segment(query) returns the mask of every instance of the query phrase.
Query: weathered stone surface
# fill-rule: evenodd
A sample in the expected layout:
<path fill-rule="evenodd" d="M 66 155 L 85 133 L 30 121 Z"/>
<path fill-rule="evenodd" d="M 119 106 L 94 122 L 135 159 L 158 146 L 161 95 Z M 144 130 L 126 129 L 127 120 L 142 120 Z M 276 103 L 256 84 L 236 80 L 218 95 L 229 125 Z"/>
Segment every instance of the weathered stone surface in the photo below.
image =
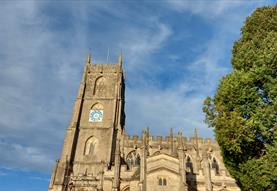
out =
<path fill-rule="evenodd" d="M 125 120 L 124 105 L 124 76 L 121 65 L 121 54 L 119 58 L 119 63 L 115 64 L 90 64 L 90 58 L 88 57 L 86 63 L 83 76 L 73 110 L 71 121 L 66 131 L 63 149 L 60 158 L 57 162 L 53 170 L 49 187 L 49 191 L 94 191 L 98 190 L 111 191 L 178 191 L 195 190 L 204 191 L 209 190 L 218 191 L 223 190 L 236 191 L 240 190 L 224 166 L 218 145 L 209 139 L 198 138 L 196 130 L 193 138 L 185 138 L 180 131 L 176 137 L 171 130 L 169 136 L 163 137 L 159 136 L 155 137 L 150 135 L 148 130 L 143 131 L 141 137 L 135 135 L 132 137 L 124 133 Z"/>

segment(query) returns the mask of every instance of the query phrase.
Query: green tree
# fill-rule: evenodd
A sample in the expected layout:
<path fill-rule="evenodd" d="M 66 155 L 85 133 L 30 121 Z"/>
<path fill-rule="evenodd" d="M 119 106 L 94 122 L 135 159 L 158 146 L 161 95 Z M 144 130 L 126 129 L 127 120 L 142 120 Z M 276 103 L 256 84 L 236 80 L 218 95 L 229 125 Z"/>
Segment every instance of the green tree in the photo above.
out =
<path fill-rule="evenodd" d="M 251 16 L 247 18 L 242 29 L 242 34 L 240 39 L 234 43 L 233 50 L 232 61 L 233 71 L 221 79 L 220 84 L 213 98 L 207 97 L 204 102 L 203 110 L 206 114 L 206 121 L 210 127 L 214 128 L 216 139 L 220 146 L 226 167 L 237 181 L 242 190 L 251 190 L 255 191 L 272 190 L 277 190 L 277 104 L 277 6 L 258 8 Z"/>

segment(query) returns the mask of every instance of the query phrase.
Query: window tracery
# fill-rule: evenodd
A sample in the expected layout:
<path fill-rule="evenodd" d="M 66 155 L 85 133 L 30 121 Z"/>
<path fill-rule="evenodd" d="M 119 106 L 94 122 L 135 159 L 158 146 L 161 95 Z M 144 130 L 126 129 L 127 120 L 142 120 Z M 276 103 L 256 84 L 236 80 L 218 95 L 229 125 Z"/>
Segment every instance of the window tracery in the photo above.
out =
<path fill-rule="evenodd" d="M 98 141 L 97 140 L 95 137 L 90 137 L 86 142 L 84 151 L 84 155 L 88 156 L 92 156 L 95 150 L 96 145 Z"/>
<path fill-rule="evenodd" d="M 140 165 L 140 158 L 139 153 L 135 150 L 132 151 L 127 155 L 126 160 L 127 164 L 129 167 L 133 166 Z"/>
<path fill-rule="evenodd" d="M 100 77 L 96 80 L 94 90 L 94 95 L 104 95 L 106 91 L 106 85 L 105 81 L 106 81 L 104 77 Z"/>

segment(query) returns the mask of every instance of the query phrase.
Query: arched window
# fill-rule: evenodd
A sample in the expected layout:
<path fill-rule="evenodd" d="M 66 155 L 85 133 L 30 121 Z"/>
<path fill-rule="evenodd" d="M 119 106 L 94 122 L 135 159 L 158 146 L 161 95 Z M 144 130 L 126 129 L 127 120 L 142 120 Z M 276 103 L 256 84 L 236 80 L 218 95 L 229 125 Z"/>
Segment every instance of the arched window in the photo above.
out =
<path fill-rule="evenodd" d="M 90 111 L 89 116 L 89 122 L 102 122 L 104 113 L 103 105 L 99 103 L 95 103 L 97 104 L 93 105 Z"/>
<path fill-rule="evenodd" d="M 140 156 L 138 154 L 135 160 L 135 165 L 139 165 L 140 163 Z"/>
<path fill-rule="evenodd" d="M 166 178 L 158 178 L 158 185 L 161 186 L 166 186 L 167 185 L 167 181 Z"/>
<path fill-rule="evenodd" d="M 166 186 L 167 185 L 167 181 L 164 177 L 163 179 L 163 186 Z"/>
<path fill-rule="evenodd" d="M 215 174 L 218 175 L 219 175 L 219 166 L 217 160 L 213 157 L 212 161 L 211 168 L 215 170 Z"/>
<path fill-rule="evenodd" d="M 96 147 L 98 142 L 96 138 L 94 137 L 89 137 L 91 138 L 87 139 L 85 146 L 84 153 L 84 155 L 88 156 L 92 156 L 94 152 L 95 148 Z"/>
<path fill-rule="evenodd" d="M 106 85 L 105 81 L 106 81 L 104 77 L 98 77 L 100 78 L 96 79 L 95 83 L 94 92 L 93 91 L 94 95 L 101 95 L 105 94 L 106 89 Z"/>
<path fill-rule="evenodd" d="M 163 181 L 162 178 L 159 178 L 159 180 L 158 185 L 162 186 L 163 185 Z"/>
<path fill-rule="evenodd" d="M 92 155 L 94 150 L 94 145 L 95 144 L 91 143 L 89 145 L 88 151 L 88 155 Z"/>
<path fill-rule="evenodd" d="M 190 157 L 188 156 L 187 155 L 186 162 L 186 171 L 190 173 L 194 172 L 193 171 L 193 164 Z"/>
<path fill-rule="evenodd" d="M 128 155 L 127 154 L 126 161 L 129 167 L 137 165 L 140 165 L 140 157 L 136 150 L 131 151 Z"/>

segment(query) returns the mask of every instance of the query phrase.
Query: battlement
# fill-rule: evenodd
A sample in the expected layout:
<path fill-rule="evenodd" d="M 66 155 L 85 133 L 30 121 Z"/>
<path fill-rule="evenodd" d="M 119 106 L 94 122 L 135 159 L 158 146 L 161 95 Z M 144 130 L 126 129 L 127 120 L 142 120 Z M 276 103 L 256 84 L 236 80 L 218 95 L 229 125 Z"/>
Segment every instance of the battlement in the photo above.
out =
<path fill-rule="evenodd" d="M 114 73 L 120 71 L 121 71 L 121 67 L 120 69 L 121 66 L 117 64 L 91 64 L 91 67 L 90 68 L 92 73 Z"/>
<path fill-rule="evenodd" d="M 184 190 L 185 183 L 192 188 L 199 190 L 206 190 L 204 185 L 209 185 L 216 190 L 221 190 L 224 186 L 229 190 L 238 191 L 235 184 L 235 180 L 228 176 L 228 172 L 224 166 L 219 147 L 217 143 L 208 138 L 198 137 L 196 128 L 192 137 L 184 137 L 180 131 L 174 133 L 172 127 L 166 136 L 152 136 L 148 128 L 143 130 L 141 134 L 132 136 L 124 134 L 125 122 L 125 113 L 124 109 L 125 99 L 125 81 L 122 66 L 122 56 L 120 52 L 117 63 L 91 63 L 90 54 L 87 57 L 77 97 L 74 104 L 71 121 L 65 135 L 61 158 L 56 164 L 53 170 L 49 187 L 49 191 L 90 190 L 160 190 L 164 188 L 168 190 Z M 159 183 L 162 179 L 162 185 Z M 143 188 L 147 185 L 147 189 Z"/>
<path fill-rule="evenodd" d="M 169 136 L 149 136 L 149 141 L 155 144 L 170 143 L 171 141 L 171 137 Z M 142 138 L 137 135 L 133 135 L 132 138 L 130 135 L 126 134 L 125 133 L 124 141 L 127 142 L 131 142 L 135 144 L 136 143 L 140 143 L 142 142 Z M 198 141 L 198 144 L 201 145 L 205 144 L 208 145 L 215 144 L 215 141 L 210 138 L 207 138 L 197 137 Z M 186 137 L 182 136 L 182 140 L 183 144 L 196 144 L 196 138 L 194 137 Z M 178 136 L 174 135 L 176 136 L 173 136 L 173 142 L 178 142 Z"/>

